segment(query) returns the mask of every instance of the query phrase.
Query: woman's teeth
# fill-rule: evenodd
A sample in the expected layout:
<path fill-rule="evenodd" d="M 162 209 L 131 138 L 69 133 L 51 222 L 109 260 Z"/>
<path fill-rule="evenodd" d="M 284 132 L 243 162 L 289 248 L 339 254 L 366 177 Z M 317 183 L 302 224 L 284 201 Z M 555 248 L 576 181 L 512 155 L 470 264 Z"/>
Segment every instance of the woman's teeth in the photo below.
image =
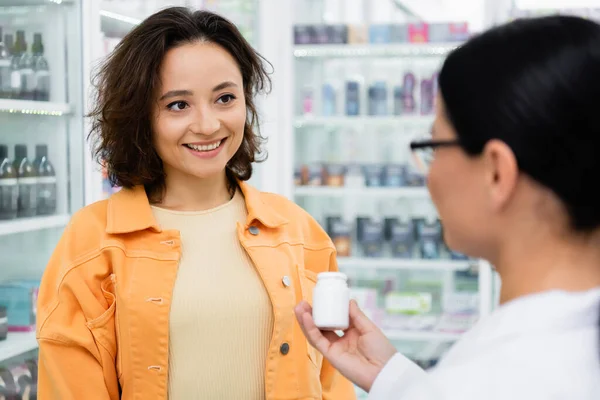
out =
<path fill-rule="evenodd" d="M 186 144 L 187 147 L 192 149 L 196 151 L 203 151 L 205 152 L 214 150 L 219 147 L 222 142 L 222 140 L 209 145 L 202 145 Z"/>

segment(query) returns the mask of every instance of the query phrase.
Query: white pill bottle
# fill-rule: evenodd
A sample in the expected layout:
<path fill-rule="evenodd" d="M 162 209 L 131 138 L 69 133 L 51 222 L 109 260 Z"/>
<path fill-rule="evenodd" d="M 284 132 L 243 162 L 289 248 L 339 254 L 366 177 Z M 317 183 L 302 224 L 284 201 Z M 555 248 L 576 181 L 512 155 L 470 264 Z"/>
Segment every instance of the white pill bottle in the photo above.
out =
<path fill-rule="evenodd" d="M 315 324 L 319 329 L 327 331 L 346 330 L 349 326 L 349 313 L 350 291 L 347 283 L 348 279 L 345 274 L 338 272 L 324 272 L 317 275 L 317 283 L 313 292 L 313 319 Z"/>

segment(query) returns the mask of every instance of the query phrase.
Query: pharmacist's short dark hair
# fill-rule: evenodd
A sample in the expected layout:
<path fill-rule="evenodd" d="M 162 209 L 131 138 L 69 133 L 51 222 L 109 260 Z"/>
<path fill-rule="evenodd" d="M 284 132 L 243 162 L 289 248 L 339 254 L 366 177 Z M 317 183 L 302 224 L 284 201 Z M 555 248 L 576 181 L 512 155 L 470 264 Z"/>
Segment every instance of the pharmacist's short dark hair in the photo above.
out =
<path fill-rule="evenodd" d="M 457 133 L 462 148 L 473 157 L 481 154 L 487 142 L 494 139 L 503 141 L 513 150 L 520 171 L 555 193 L 564 205 L 575 231 L 586 233 L 600 229 L 600 191 L 590 182 L 596 182 L 600 173 L 600 124 L 597 119 L 600 94 L 600 25 L 590 20 L 567 16 L 551 16 L 515 21 L 492 29 L 474 38 L 450 54 L 445 61 L 439 77 L 439 87 L 445 106 L 445 111 Z"/>
<path fill-rule="evenodd" d="M 95 105 L 88 116 L 93 120 L 89 137 L 93 144 L 94 155 L 106 168 L 111 185 L 129 188 L 139 185 L 144 185 L 148 194 L 154 198 L 160 198 L 164 192 L 165 176 L 162 161 L 153 147 L 151 120 L 153 102 L 160 85 L 160 68 L 165 55 L 169 50 L 184 44 L 200 41 L 217 44 L 230 53 L 239 66 L 243 81 L 247 115 L 242 144 L 227 166 L 227 174 L 230 179 L 248 180 L 252 174 L 252 162 L 260 161 L 263 140 L 258 129 L 258 113 L 253 99 L 257 93 L 270 91 L 271 82 L 266 67 L 269 63 L 246 41 L 235 25 L 223 17 L 207 11 L 193 11 L 184 7 L 172 7 L 153 14 L 128 33 L 103 63 L 94 78 L 96 90 Z"/>

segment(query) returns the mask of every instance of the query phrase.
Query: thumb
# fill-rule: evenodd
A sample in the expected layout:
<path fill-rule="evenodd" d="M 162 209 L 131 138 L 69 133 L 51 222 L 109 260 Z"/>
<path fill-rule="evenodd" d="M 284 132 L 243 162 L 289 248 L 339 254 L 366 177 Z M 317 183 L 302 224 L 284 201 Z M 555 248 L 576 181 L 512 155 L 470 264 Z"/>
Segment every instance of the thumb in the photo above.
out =
<path fill-rule="evenodd" d="M 350 319 L 351 325 L 357 329 L 360 334 L 364 334 L 378 329 L 376 325 L 361 311 L 358 305 L 355 300 L 351 300 L 350 305 Z"/>

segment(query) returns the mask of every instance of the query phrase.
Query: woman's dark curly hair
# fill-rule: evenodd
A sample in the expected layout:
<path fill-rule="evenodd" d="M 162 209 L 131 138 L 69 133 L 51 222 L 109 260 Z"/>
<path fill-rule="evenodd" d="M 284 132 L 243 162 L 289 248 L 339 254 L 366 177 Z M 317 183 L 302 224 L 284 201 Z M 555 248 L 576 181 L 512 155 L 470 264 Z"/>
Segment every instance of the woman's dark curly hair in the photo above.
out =
<path fill-rule="evenodd" d="M 111 185 L 127 188 L 142 184 L 155 202 L 162 197 L 165 186 L 165 174 L 162 161 L 153 146 L 151 120 L 151 112 L 160 84 L 160 67 L 166 53 L 171 49 L 181 45 L 198 41 L 217 44 L 230 53 L 238 64 L 242 75 L 247 114 L 242 144 L 227 166 L 227 175 L 230 180 L 248 180 L 252 174 L 252 163 L 258 160 L 263 140 L 258 131 L 258 113 L 253 100 L 256 93 L 269 91 L 271 82 L 265 67 L 265 61 L 243 37 L 235 25 L 223 17 L 207 11 L 193 11 L 184 7 L 171 7 L 163 10 L 149 17 L 131 31 L 120 43 L 102 65 L 95 78 L 95 85 L 97 89 L 95 106 L 88 116 L 92 118 L 92 127 L 89 137 L 93 139 L 95 156 L 106 168 Z"/>

